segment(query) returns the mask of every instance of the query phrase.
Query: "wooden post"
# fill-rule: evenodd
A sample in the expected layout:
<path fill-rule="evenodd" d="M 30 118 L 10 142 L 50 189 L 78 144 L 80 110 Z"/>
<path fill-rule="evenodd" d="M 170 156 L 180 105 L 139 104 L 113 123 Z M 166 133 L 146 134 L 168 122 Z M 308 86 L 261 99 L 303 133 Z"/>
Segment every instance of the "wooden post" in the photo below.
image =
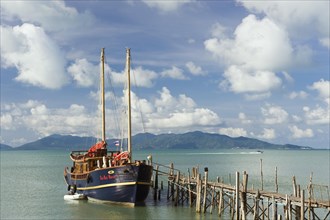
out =
<path fill-rule="evenodd" d="M 303 190 L 301 190 L 301 203 L 300 218 L 302 220 L 304 220 L 304 214 L 305 206 L 304 202 L 305 198 L 305 191 Z"/>
<path fill-rule="evenodd" d="M 272 220 L 276 220 L 277 216 L 277 206 L 274 196 L 272 196 Z"/>
<path fill-rule="evenodd" d="M 173 205 L 177 206 L 178 205 L 179 195 L 179 186 L 180 182 L 179 184 L 180 178 L 180 172 L 178 171 L 177 170 L 177 174 L 175 182 L 176 183 L 175 198 L 175 204 Z"/>
<path fill-rule="evenodd" d="M 207 205 L 206 207 L 207 190 L 208 176 L 208 168 L 206 167 L 204 168 L 205 174 L 204 190 L 203 201 L 203 211 L 205 214 L 206 210 Z"/>
<path fill-rule="evenodd" d="M 215 185 L 213 185 L 212 190 L 211 201 L 210 214 L 212 214 L 214 203 L 215 198 L 214 200 L 215 192 Z"/>
<path fill-rule="evenodd" d="M 269 199 L 267 196 L 267 205 L 268 203 L 267 208 L 268 206 L 267 211 L 268 220 L 270 219 L 270 209 L 269 205 L 270 201 L 269 203 Z"/>
<path fill-rule="evenodd" d="M 311 218 L 311 207 L 312 191 L 312 183 L 313 171 L 310 176 L 310 181 L 308 187 L 308 220 L 312 219 Z"/>
<path fill-rule="evenodd" d="M 275 167 L 275 190 L 277 194 L 278 192 L 278 178 L 277 171 L 277 167 Z"/>
<path fill-rule="evenodd" d="M 285 213 L 285 219 L 287 220 L 291 220 L 291 202 L 288 195 L 286 193 L 286 198 Z"/>
<path fill-rule="evenodd" d="M 181 190 L 181 204 L 183 205 L 185 198 L 185 189 L 180 187 L 179 190 L 180 192 Z M 184 185 L 185 181 L 183 178 L 183 183 Z M 179 184 L 181 183 L 177 183 Z M 180 186 L 182 185 L 178 185 Z"/>
<path fill-rule="evenodd" d="M 261 182 L 261 191 L 265 190 L 264 189 L 263 172 L 263 166 L 262 159 L 260 159 L 260 176 L 261 180 L 260 178 Z M 260 201 L 261 205 L 260 209 L 261 209 L 262 216 L 262 220 L 264 220 L 264 214 L 265 210 L 264 205 L 264 201 L 262 198 Z M 260 193 L 259 196 L 260 198 Z M 258 213 L 259 215 L 259 210 Z"/>
<path fill-rule="evenodd" d="M 172 176 L 174 175 L 174 165 L 172 162 L 170 165 L 170 171 L 169 175 Z"/>
<path fill-rule="evenodd" d="M 245 170 L 243 174 L 243 187 L 241 195 L 241 208 L 242 212 L 241 217 L 242 215 L 242 220 L 245 220 L 246 219 L 247 207 L 247 189 L 248 179 L 248 175 Z"/>
<path fill-rule="evenodd" d="M 284 219 L 288 220 L 286 219 L 288 219 L 288 196 L 286 193 L 285 198 L 285 204 L 283 205 L 284 213 Z"/>
<path fill-rule="evenodd" d="M 190 172 L 188 168 L 188 190 L 189 202 L 189 206 L 192 207 L 192 196 L 191 187 L 190 176 Z"/>
<path fill-rule="evenodd" d="M 195 206 L 195 210 L 198 214 L 198 199 L 199 195 L 198 197 L 199 191 L 199 185 L 198 187 L 199 181 L 199 176 L 196 176 L 196 195 Z"/>
<path fill-rule="evenodd" d="M 239 210 L 239 195 L 240 197 L 239 188 L 240 181 L 239 178 L 239 172 L 236 172 L 236 179 L 235 194 L 236 198 L 235 196 L 235 206 L 236 216 L 236 220 L 239 220 L 240 219 Z"/>
<path fill-rule="evenodd" d="M 295 176 L 292 177 L 293 191 L 293 195 L 294 197 L 298 197 L 297 187 L 296 180 Z M 295 219 L 298 220 L 299 218 L 299 207 L 295 205 L 294 208 L 296 210 L 295 215 Z"/>
<path fill-rule="evenodd" d="M 260 167 L 261 181 L 261 189 L 263 192 L 263 174 L 262 163 L 262 159 L 260 159 Z"/>
<path fill-rule="evenodd" d="M 239 219 L 245 220 L 246 218 L 246 209 L 245 211 L 246 207 L 246 203 L 245 205 L 246 201 L 244 199 L 244 192 L 240 192 L 241 202 L 241 208 L 240 217 Z"/>
<path fill-rule="evenodd" d="M 174 166 L 172 162 L 170 165 L 170 177 L 172 178 L 170 190 L 171 191 L 170 193 L 171 198 L 172 196 L 172 201 L 174 201 L 174 181 L 175 183 L 174 174 Z"/>
<path fill-rule="evenodd" d="M 167 192 L 167 199 L 169 199 L 170 195 L 169 197 L 170 193 L 170 182 L 168 179 L 167 183 L 168 181 Z"/>
<path fill-rule="evenodd" d="M 257 190 L 257 194 L 255 200 L 254 211 L 254 215 L 253 219 L 255 220 L 259 219 L 259 203 L 260 195 L 259 190 Z"/>
<path fill-rule="evenodd" d="M 159 167 L 157 164 L 156 169 L 155 175 L 154 188 L 154 200 L 157 200 L 158 193 L 157 195 L 158 191 L 157 193 L 158 189 L 158 171 Z"/>
<path fill-rule="evenodd" d="M 220 219 L 222 214 L 223 199 L 223 190 L 221 187 L 219 193 L 220 194 L 219 197 L 219 202 L 218 213 Z"/>
<path fill-rule="evenodd" d="M 234 213 L 235 215 L 235 195 L 234 192 L 230 198 L 230 209 L 231 219 L 234 219 L 235 218 Z"/>
<path fill-rule="evenodd" d="M 289 197 L 288 198 L 288 219 L 286 220 L 292 220 L 292 210 L 291 201 Z"/>
<path fill-rule="evenodd" d="M 197 212 L 201 212 L 201 208 L 202 200 L 201 195 L 202 197 L 202 183 L 201 174 L 199 174 L 199 181 L 198 185 L 199 189 L 199 196 L 198 205 L 198 209 L 199 211 Z"/>
<path fill-rule="evenodd" d="M 196 189 L 196 194 L 197 192 L 196 198 L 196 212 L 199 213 L 200 213 L 201 205 L 201 183 L 202 185 L 201 180 L 201 176 L 199 173 L 197 176 Z"/>
<path fill-rule="evenodd" d="M 292 179 L 293 183 L 293 194 L 296 198 L 297 196 L 297 190 L 296 179 L 294 175 Z"/>

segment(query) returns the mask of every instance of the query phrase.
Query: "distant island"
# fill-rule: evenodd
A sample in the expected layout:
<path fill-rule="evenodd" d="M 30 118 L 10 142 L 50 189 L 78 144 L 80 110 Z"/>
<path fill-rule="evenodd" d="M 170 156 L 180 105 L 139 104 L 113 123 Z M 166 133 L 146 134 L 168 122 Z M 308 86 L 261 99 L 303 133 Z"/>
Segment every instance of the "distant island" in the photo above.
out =
<path fill-rule="evenodd" d="M 224 135 L 200 132 L 201 131 L 195 131 L 182 134 L 161 134 L 157 135 L 148 133 L 138 134 L 133 137 L 133 141 L 134 149 L 255 149 L 259 150 L 264 149 L 305 149 L 309 150 L 314 148 L 306 146 L 301 146 L 289 144 L 282 145 L 270 143 L 256 139 L 244 137 L 231 137 Z M 54 134 L 33 142 L 27 143 L 21 146 L 14 148 L 8 145 L 0 144 L 0 150 L 75 150 L 87 149 L 95 143 L 95 137 L 83 137 L 68 135 L 62 135 Z M 108 139 L 107 142 L 110 146 L 118 139 Z"/>

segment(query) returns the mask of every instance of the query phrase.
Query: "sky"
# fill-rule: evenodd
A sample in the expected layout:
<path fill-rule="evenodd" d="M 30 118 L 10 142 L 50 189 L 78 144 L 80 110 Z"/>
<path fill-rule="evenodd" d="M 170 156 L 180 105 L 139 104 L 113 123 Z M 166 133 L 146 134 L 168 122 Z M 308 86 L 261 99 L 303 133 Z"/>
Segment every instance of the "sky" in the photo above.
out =
<path fill-rule="evenodd" d="M 121 126 L 124 98 L 126 48 L 131 48 L 132 101 L 133 134 L 147 132 L 156 134 L 200 131 L 227 135 L 233 137 L 245 136 L 277 144 L 293 144 L 318 148 L 329 148 L 330 104 L 329 60 L 330 48 L 329 1 L 222 1 L 172 0 L 74 1 L 25 1 L 1 0 L 1 143 L 15 147 L 54 134 L 67 134 L 83 136 L 99 136 L 99 65 L 101 48 L 105 48 L 106 58 L 106 82 L 111 84 L 106 93 L 107 105 L 107 138 L 118 137 Z"/>

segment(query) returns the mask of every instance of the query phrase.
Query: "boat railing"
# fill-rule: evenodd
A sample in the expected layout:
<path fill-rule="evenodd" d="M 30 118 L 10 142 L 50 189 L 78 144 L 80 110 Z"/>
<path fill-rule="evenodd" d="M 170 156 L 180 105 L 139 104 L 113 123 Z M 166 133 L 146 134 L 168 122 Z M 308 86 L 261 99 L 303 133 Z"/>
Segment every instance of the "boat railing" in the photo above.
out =
<path fill-rule="evenodd" d="M 93 152 L 88 152 L 87 150 L 83 150 L 73 151 L 71 153 L 71 158 L 74 160 L 82 160 L 88 158 L 93 158 L 106 156 L 111 158 L 116 156 L 116 155 L 120 154 L 120 151 L 110 151 L 106 149 L 98 149 L 97 151 Z"/>

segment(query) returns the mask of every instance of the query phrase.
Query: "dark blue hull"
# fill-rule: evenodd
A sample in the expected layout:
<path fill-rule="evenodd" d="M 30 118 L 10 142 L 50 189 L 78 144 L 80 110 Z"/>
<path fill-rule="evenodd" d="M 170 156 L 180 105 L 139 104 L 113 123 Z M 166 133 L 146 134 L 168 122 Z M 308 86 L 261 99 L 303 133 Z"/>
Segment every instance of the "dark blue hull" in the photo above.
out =
<path fill-rule="evenodd" d="M 76 187 L 78 193 L 86 195 L 90 199 L 98 200 L 106 202 L 126 203 L 133 205 L 143 202 L 148 195 L 151 183 L 151 179 L 153 167 L 142 163 L 140 164 L 129 164 L 121 166 L 104 168 L 98 169 L 82 175 L 76 175 L 73 173 L 65 172 L 65 179 L 68 185 Z"/>

